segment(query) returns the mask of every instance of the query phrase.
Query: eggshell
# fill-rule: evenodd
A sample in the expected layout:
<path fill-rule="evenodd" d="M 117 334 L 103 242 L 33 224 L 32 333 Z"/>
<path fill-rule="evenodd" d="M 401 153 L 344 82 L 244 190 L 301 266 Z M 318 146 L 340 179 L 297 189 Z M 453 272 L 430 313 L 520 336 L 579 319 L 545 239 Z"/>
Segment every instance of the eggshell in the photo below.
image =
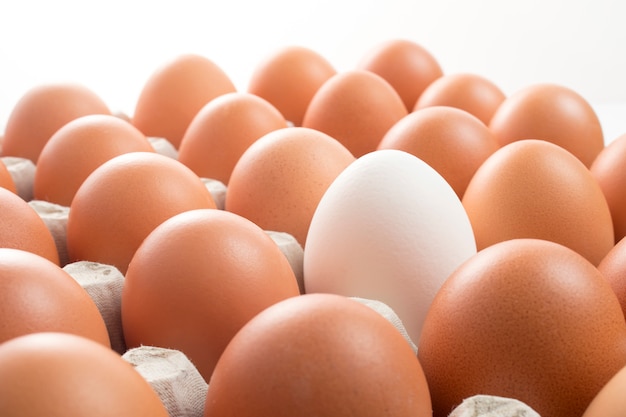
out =
<path fill-rule="evenodd" d="M 78 84 L 54 84 L 44 84 L 33 87 L 22 96 L 14 107 L 7 121 L 2 147 L 1 155 L 27 158 L 35 164 L 44 145 L 55 132 L 69 121 L 88 114 L 112 114 L 104 101 L 92 91 L 86 87 Z"/>
<path fill-rule="evenodd" d="M 385 415 L 418 417 L 431 415 L 431 405 L 428 388 L 419 362 L 402 336 L 388 321 L 367 306 L 340 296 L 327 294 L 315 294 L 295 297 L 278 303 L 264 310 L 250 321 L 237 333 L 220 358 L 209 384 L 204 416 L 294 416 L 298 415 L 333 416 L 378 416 Z"/>
<path fill-rule="evenodd" d="M 14 180 L 6 164 L 0 161 L 0 187 L 4 188 L 12 192 L 17 194 L 17 188 Z"/>
<path fill-rule="evenodd" d="M 399 95 L 389 83 L 382 77 L 372 72 L 364 70 L 351 70 L 334 75 L 321 86 L 313 97 L 305 113 L 302 126 L 321 131 L 340 141 L 356 158 L 375 149 L 388 129 L 408 113 Z"/>
<path fill-rule="evenodd" d="M 616 297 L 600 272 L 583 257 L 570 249 L 556 243 L 537 239 L 514 239 L 496 244 L 479 252 L 458 268 L 445 282 L 436 296 L 426 317 L 418 349 L 418 357 L 423 367 L 430 389 L 435 417 L 445 417 L 466 398 L 477 394 L 494 395 L 516 399 L 528 405 L 543 416 L 561 417 L 581 415 L 598 392 L 616 372 L 626 365 L 626 324 Z"/>
<path fill-rule="evenodd" d="M 417 100 L 425 89 L 433 82 L 443 75 L 441 66 L 432 54 L 421 45 L 408 39 L 392 39 L 375 46 L 362 59 L 357 68 L 373 72 L 383 77 L 400 94 L 407 111 L 411 111 L 414 107 Z"/>
<path fill-rule="evenodd" d="M 0 248 L 0 343 L 22 335 L 44 331 L 55 331 L 76 334 L 89 338 L 110 348 L 110 340 L 105 324 L 96 306 L 85 290 L 68 274 L 57 265 L 38 255 L 17 249 Z"/>
<path fill-rule="evenodd" d="M 1 159 L 3 165 L 5 165 L 11 176 L 15 185 L 17 195 L 21 197 L 23 200 L 28 201 L 32 200 L 34 196 L 33 187 L 34 189 L 34 179 L 36 168 L 35 164 L 29 159 L 21 157 L 6 156 L 2 156 Z"/>
<path fill-rule="evenodd" d="M 296 126 L 301 126 L 305 112 L 313 96 L 321 86 L 325 82 L 337 72 L 331 63 L 316 51 L 302 46 L 293 45 L 278 49 L 260 62 L 253 70 L 248 85 L 248 92 L 265 99 L 278 109 L 289 122 Z"/>
<path fill-rule="evenodd" d="M 606 255 L 599 264 L 598 269 L 605 277 L 615 293 L 620 303 L 623 312 L 626 317 L 626 239 L 622 238 Z"/>
<path fill-rule="evenodd" d="M 149 152 L 132 152 L 114 157 L 98 167 L 86 178 L 77 191 L 71 203 L 67 226 L 67 247 L 70 261 L 88 260 L 114 266 L 124 274 L 134 253 L 146 236 L 158 225 L 173 215 L 192 209 L 207 208 L 215 208 L 215 204 L 209 192 L 200 179 L 188 168 L 181 163 L 163 155 Z"/>
<path fill-rule="evenodd" d="M 59 254 L 53 237 L 46 224 L 34 209 L 26 202 L 21 198 L 12 192 L 4 188 L 0 188 L 0 207 L 2 207 L 2 214 L 0 217 L 0 247 L 19 249 L 33 253 L 43 257 L 57 265 L 60 264 Z"/>
<path fill-rule="evenodd" d="M 194 363 L 207 382 L 219 357 L 234 334 L 251 318 L 265 308 L 283 299 L 299 294 L 297 282 L 289 263 L 276 244 L 262 229 L 243 217 L 221 210 L 206 209 L 188 211 L 172 217 L 153 230 L 146 238 L 133 257 L 128 269 L 122 296 L 122 323 L 128 348 L 149 345 L 181 350 Z"/>
<path fill-rule="evenodd" d="M 497 109 L 492 118 L 489 125 L 501 146 L 518 140 L 531 139 L 539 139 L 548 141 L 565 148 L 581 160 L 588 168 L 604 147 L 604 138 L 601 124 L 594 110 L 584 97 L 572 89 L 556 84 L 548 84 L 540 83 L 527 86 L 508 96 Z"/>
<path fill-rule="evenodd" d="M 480 120 L 466 111 L 456 108 L 445 106 L 433 106 L 410 113 L 395 124 L 385 135 L 378 146 L 378 149 L 396 149 L 408 152 L 418 157 L 437 170 L 452 187 L 458 196 L 462 197 L 469 182 L 478 168 L 499 146 L 488 127 Z"/>
<path fill-rule="evenodd" d="M 437 290 L 453 270 L 476 252 L 475 240 L 468 217 L 457 195 L 441 175 L 419 158 L 401 150 L 379 150 L 360 157 L 337 176 L 321 199 L 312 219 L 304 249 L 303 265 L 306 293 L 327 292 L 382 301 L 393 309 L 403 322 L 412 340 L 417 343 L 425 315 Z"/>
<path fill-rule="evenodd" d="M 18 338 L 0 345 L 0 393 L 0 416 L 56 416 L 75 417 L 84 416 L 103 417 L 107 416 L 126 417 L 169 417 L 156 393 L 134 368 L 113 351 L 87 339 L 78 336 L 58 333 L 39 333 Z"/>
<path fill-rule="evenodd" d="M 302 246 L 305 242 L 312 216 L 323 194 L 331 183 L 355 158 L 343 145 L 328 135 L 310 128 L 298 127 L 288 127 L 271 132 L 258 139 L 242 154 L 232 171 L 226 194 L 225 209 L 250 219 L 264 229 L 288 233 L 294 236 Z"/>
<path fill-rule="evenodd" d="M 598 155 L 595 159 L 590 168 L 591 173 L 598 182 L 606 199 L 610 209 L 613 222 L 615 242 L 619 242 L 626 234 L 626 192 L 626 168 L 626 134 L 623 134 L 608 144 Z"/>
<path fill-rule="evenodd" d="M 198 176 L 218 180 L 225 184 L 228 184 L 231 173 L 237 161 L 248 147 L 259 138 L 272 131 L 288 127 L 287 122 L 281 113 L 267 101 L 253 94 L 236 92 L 225 94 L 212 100 L 203 107 L 194 118 L 187 129 L 182 139 L 179 149 L 178 160 L 193 170 Z"/>
<path fill-rule="evenodd" d="M 585 417 L 622 417 L 626 408 L 626 398 L 624 395 L 626 388 L 626 366 L 615 374 L 598 393 L 589 405 L 582 416 Z"/>
<path fill-rule="evenodd" d="M 499 149 L 482 164 L 470 182 L 463 197 L 463 204 L 471 221 L 479 250 L 500 241 L 516 238 L 538 238 L 560 243 L 578 252 L 596 266 L 614 245 L 613 226 L 609 207 L 597 182 L 581 161 L 564 149 L 548 141 L 528 139 L 514 142 Z"/>
<path fill-rule="evenodd" d="M 195 54 L 184 54 L 175 57 L 157 68 L 144 85 L 137 100 L 132 118 L 132 123 L 147 136 L 164 137 L 177 148 L 189 124 L 200 109 L 213 98 L 225 93 L 234 92 L 236 88 L 228 76 L 221 68 L 208 58 Z"/>
<path fill-rule="evenodd" d="M 77 118 L 69 122 L 54 133 L 43 148 L 37 162 L 37 167 L 34 178 L 33 189 L 35 199 L 47 201 L 66 206 L 70 206 L 73 197 L 80 185 L 93 170 L 108 160 L 123 153 L 134 152 L 150 152 L 154 151 L 147 139 L 137 128 L 113 115 L 89 115 Z"/>
<path fill-rule="evenodd" d="M 465 110 L 480 119 L 484 124 L 489 124 L 494 113 L 506 98 L 505 93 L 492 81 L 480 75 L 471 73 L 456 73 L 452 74 L 445 74 L 435 80 L 426 87 L 413 107 L 413 111 L 432 106 L 449 106 Z"/>

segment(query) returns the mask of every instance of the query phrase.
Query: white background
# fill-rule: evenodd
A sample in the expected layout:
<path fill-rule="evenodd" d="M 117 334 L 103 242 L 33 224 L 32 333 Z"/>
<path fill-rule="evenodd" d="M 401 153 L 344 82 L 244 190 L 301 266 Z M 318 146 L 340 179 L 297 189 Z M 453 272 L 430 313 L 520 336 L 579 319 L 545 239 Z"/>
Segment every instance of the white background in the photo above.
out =
<path fill-rule="evenodd" d="M 245 90 L 251 73 L 260 60 L 280 47 L 295 44 L 310 47 L 324 56 L 340 71 L 354 67 L 369 49 L 381 42 L 393 38 L 407 38 L 419 43 L 432 53 L 447 73 L 464 71 L 478 73 L 492 80 L 508 94 L 528 84 L 536 82 L 556 82 L 576 90 L 595 106 L 604 125 L 607 141 L 626 131 L 626 3 L 621 0 L 531 0 L 510 2 L 501 0 L 359 1 L 323 0 L 303 2 L 293 0 L 151 1 L 114 0 L 95 2 L 71 0 L 41 1 L 3 1 L 0 10 L 0 128 L 2 132 L 14 104 L 30 88 L 40 83 L 66 81 L 82 83 L 102 97 L 112 110 L 132 114 L 137 97 L 149 75 L 161 64 L 181 53 L 194 52 L 210 58 L 228 74 L 240 90 Z"/>

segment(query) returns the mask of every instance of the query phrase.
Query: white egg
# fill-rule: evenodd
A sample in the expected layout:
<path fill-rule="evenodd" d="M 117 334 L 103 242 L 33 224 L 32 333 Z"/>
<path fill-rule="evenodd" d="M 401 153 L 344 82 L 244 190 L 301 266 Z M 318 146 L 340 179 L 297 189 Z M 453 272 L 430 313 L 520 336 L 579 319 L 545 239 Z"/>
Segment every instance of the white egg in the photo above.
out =
<path fill-rule="evenodd" d="M 449 184 L 428 164 L 407 152 L 396 150 L 378 150 L 360 157 L 343 171 L 330 186 L 320 201 L 312 219 L 305 246 L 303 263 L 305 288 L 307 293 L 324 292 L 378 300 L 390 306 L 401 319 L 413 341 L 418 342 L 425 316 L 436 293 L 447 278 L 459 265 L 476 253 L 475 239 L 470 222 L 461 202 Z"/>

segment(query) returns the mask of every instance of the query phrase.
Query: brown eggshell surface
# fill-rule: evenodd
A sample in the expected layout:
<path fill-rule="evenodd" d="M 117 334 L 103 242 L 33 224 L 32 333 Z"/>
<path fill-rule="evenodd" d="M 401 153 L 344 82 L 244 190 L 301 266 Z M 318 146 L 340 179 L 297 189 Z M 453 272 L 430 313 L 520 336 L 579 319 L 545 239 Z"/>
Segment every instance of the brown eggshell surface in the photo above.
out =
<path fill-rule="evenodd" d="M 102 99 L 87 87 L 76 84 L 44 84 L 32 88 L 22 96 L 14 107 L 8 119 L 2 144 L 2 156 L 13 156 L 26 158 L 36 163 L 40 153 L 45 144 L 56 131 L 71 120 L 89 114 L 111 114 L 110 110 Z"/>
<path fill-rule="evenodd" d="M 223 70 L 211 60 L 203 56 L 194 54 L 184 54 L 173 58 L 156 69 L 143 86 L 135 106 L 132 123 L 147 136 L 165 138 L 177 148 L 189 124 L 200 109 L 212 99 L 222 94 L 236 91 L 234 84 Z"/>
<path fill-rule="evenodd" d="M 480 75 L 471 73 L 456 73 L 452 74 L 445 74 L 428 85 L 419 97 L 412 110 L 416 110 L 432 106 L 452 106 L 467 111 L 480 119 L 483 123 L 488 124 L 495 112 L 506 97 L 504 93 L 495 83 Z"/>
<path fill-rule="evenodd" d="M 194 118 L 187 129 L 179 147 L 178 160 L 190 168 L 200 177 L 212 179 L 228 184 L 232 170 L 243 152 L 254 142 L 264 135 L 274 130 L 288 127 L 287 122 L 281 113 L 267 101 L 253 94 L 236 92 L 225 94 L 212 100 L 203 107 Z"/>
<path fill-rule="evenodd" d="M 45 331 L 55 331 L 76 334 L 93 340 L 110 348 L 109 336 L 103 319 L 96 305 L 85 290 L 67 273 L 57 265 L 37 255 L 16 249 L 0 248 L 0 343 L 22 335 Z"/>
<path fill-rule="evenodd" d="M 37 162 L 33 187 L 34 197 L 39 200 L 43 200 L 66 206 L 70 206 L 73 197 L 80 185 L 94 169 L 113 157 L 130 152 L 150 152 L 154 151 L 147 139 L 140 131 L 129 123 L 112 115 L 88 115 L 76 119 L 68 123 L 53 134 L 44 147 Z"/>
<path fill-rule="evenodd" d="M 122 322 L 128 347 L 147 345 L 178 349 L 187 355 L 208 382 L 219 357 L 230 340 L 244 324 L 263 309 L 279 301 L 300 294 L 296 279 L 287 259 L 274 242 L 261 228 L 243 217 L 221 210 L 204 209 L 190 211 L 174 216 L 157 227 L 145 240 L 137 251 L 129 266 L 122 296 Z"/>
<path fill-rule="evenodd" d="M 198 176 L 180 162 L 166 156 L 149 152 L 132 152 L 115 157 L 96 168 L 85 180 L 77 191 L 71 204 L 67 224 L 67 247 L 70 261 L 87 260 L 115 266 L 124 274 L 132 257 L 143 240 L 155 227 L 173 215 L 192 209 L 216 207 L 213 198 Z"/>
<path fill-rule="evenodd" d="M 301 126 L 305 112 L 313 96 L 321 86 L 325 82 L 337 72 L 331 63 L 325 58 L 314 50 L 305 47 L 292 45 L 279 49 L 261 61 L 251 74 L 248 86 L 248 92 L 265 99 L 277 108 L 289 122 L 296 126 Z"/>
<path fill-rule="evenodd" d="M 356 157 L 375 150 L 385 133 L 398 121 L 409 113 L 399 95 L 389 83 L 382 77 L 372 72 L 364 70 L 352 70 L 337 74 L 326 81 L 313 97 L 304 116 L 303 126 L 324 132 L 339 141 Z"/>
<path fill-rule="evenodd" d="M 4 188 L 12 192 L 17 194 L 17 188 L 14 180 L 9 170 L 6 165 L 0 161 L 0 187 Z"/>
<path fill-rule="evenodd" d="M 250 219 L 264 229 L 289 233 L 295 237 L 301 245 L 304 245 L 313 213 L 324 193 L 332 182 L 355 158 L 343 145 L 331 137 L 317 130 L 301 127 L 290 127 L 271 132 L 259 139 L 247 149 L 238 161 L 233 170 L 226 195 L 225 209 Z"/>
<path fill-rule="evenodd" d="M 0 345 L 0 403 L 0 416 L 26 416 L 79 417 L 83 416 L 100 417 L 169 417 L 167 412 L 156 393 L 148 383 L 133 367 L 113 351 L 82 337 L 60 333 L 49 332 L 23 336 Z"/>
<path fill-rule="evenodd" d="M 604 138 L 601 124 L 594 110 L 584 97 L 569 88 L 556 84 L 539 83 L 527 86 L 508 96 L 497 109 L 492 118 L 489 125 L 501 146 L 518 140 L 531 139 L 540 139 L 554 143 L 568 150 L 582 161 L 588 168 L 604 147 Z"/>
<path fill-rule="evenodd" d="M 478 169 L 468 185 L 462 201 L 472 224 L 479 250 L 498 242 L 514 238 L 539 238 L 560 243 L 580 253 L 596 266 L 614 245 L 613 226 L 609 207 L 597 182 L 582 162 L 564 149 L 548 141 L 528 139 L 514 142 L 501 148 L 491 155 Z"/>
<path fill-rule="evenodd" d="M 418 157 L 438 171 L 452 187 L 458 196 L 462 197 L 469 182 L 478 168 L 499 146 L 488 127 L 480 120 L 466 111 L 457 108 L 445 106 L 433 106 L 410 113 L 394 125 L 381 140 L 378 149 L 396 149 L 408 152 Z"/>
<path fill-rule="evenodd" d="M 359 416 L 427 417 L 432 414 L 429 392 L 420 364 L 410 346 L 393 325 L 371 308 L 341 296 L 326 294 L 309 294 L 288 299 L 271 306 L 252 319 L 237 333 L 220 358 L 210 381 L 204 413 L 205 417 L 223 416 L 243 417 L 264 415 L 277 417 L 310 415 L 324 417 Z"/>
<path fill-rule="evenodd" d="M 401 97 L 408 112 L 414 108 L 416 102 L 425 89 L 433 82 L 443 75 L 441 66 L 432 54 L 421 45 L 408 39 L 392 39 L 375 46 L 365 55 L 357 67 L 378 74 L 391 84 Z"/>
<path fill-rule="evenodd" d="M 626 397 L 624 393 L 626 389 L 626 366 L 615 374 L 599 392 L 585 411 L 582 417 L 619 417 L 623 416 L 626 409 Z"/>
<path fill-rule="evenodd" d="M 603 274 L 611 286 L 617 297 L 620 303 L 622 310 L 626 317 L 626 239 L 622 238 L 607 254 L 602 260 L 598 266 L 599 271 Z"/>
<path fill-rule="evenodd" d="M 615 373 L 626 365 L 626 323 L 614 293 L 600 272 L 579 254 L 559 244 L 537 239 L 514 239 L 494 245 L 479 252 L 456 270 L 443 285 L 434 300 L 425 321 L 418 348 L 418 355 L 429 384 L 435 416 L 445 417 L 466 398 L 479 394 L 514 398 L 527 404 L 543 416 L 562 417 L 581 415 L 596 395 Z"/>

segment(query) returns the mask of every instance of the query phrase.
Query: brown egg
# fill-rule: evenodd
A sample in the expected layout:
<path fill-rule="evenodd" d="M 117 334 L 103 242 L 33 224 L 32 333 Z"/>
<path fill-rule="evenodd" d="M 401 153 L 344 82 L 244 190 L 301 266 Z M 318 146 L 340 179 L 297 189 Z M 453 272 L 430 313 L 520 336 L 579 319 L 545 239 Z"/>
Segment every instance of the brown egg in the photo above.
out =
<path fill-rule="evenodd" d="M 104 321 L 96 305 L 85 290 L 66 272 L 57 265 L 42 257 L 22 250 L 6 248 L 0 248 L 0 343 L 22 335 L 45 331 L 54 331 L 70 333 L 86 337 L 110 348 L 109 335 Z"/>
<path fill-rule="evenodd" d="M 112 114 L 102 99 L 89 89 L 81 85 L 71 84 L 44 84 L 31 89 L 22 96 L 13 109 L 7 122 L 2 147 L 2 156 L 14 156 L 28 158 L 35 164 L 44 145 L 57 130 L 71 120 L 89 114 Z"/>
<path fill-rule="evenodd" d="M 543 416 L 560 417 L 579 416 L 608 380 L 626 364 L 626 324 L 617 299 L 601 273 L 579 254 L 557 243 L 536 239 L 513 239 L 482 250 L 459 267 L 445 282 L 436 296 L 426 317 L 418 348 L 418 356 L 424 370 L 431 392 L 435 417 L 445 417 L 466 398 L 478 394 L 493 395 L 516 399 L 527 404 Z"/>
<path fill-rule="evenodd" d="M 434 56 L 422 46 L 412 41 L 404 39 L 393 39 L 378 45 L 368 52 L 357 67 L 373 72 L 381 76 L 391 84 L 401 97 L 407 111 L 411 111 L 414 107 L 417 100 L 428 85 L 443 75 L 443 71 Z"/>
<path fill-rule="evenodd" d="M 77 191 L 71 204 L 67 224 L 67 247 L 70 261 L 86 260 L 103 263 L 117 267 L 124 274 L 132 257 L 143 240 L 155 227 L 173 215 L 192 209 L 207 208 L 215 208 L 215 202 L 201 180 L 188 168 L 176 160 L 156 153 L 144 152 L 132 152 L 115 157 L 99 166 L 86 178 Z"/>
<path fill-rule="evenodd" d="M 54 416 L 77 417 L 87 416 L 100 417 L 110 416 L 123 417 L 169 417 L 159 397 L 146 380 L 128 363 L 113 351 L 82 337 L 60 333 L 48 332 L 23 336 L 0 345 L 0 403 L 0 416 Z"/>
<path fill-rule="evenodd" d="M 4 188 L 16 194 L 17 194 L 17 190 L 15 182 L 9 170 L 5 164 L 0 160 L 0 187 Z"/>
<path fill-rule="evenodd" d="M 205 57 L 193 54 L 187 54 L 178 56 L 162 65 L 152 74 L 143 87 L 139 96 L 131 122 L 147 136 L 165 138 L 177 148 L 189 124 L 198 111 L 213 98 L 223 94 L 236 91 L 235 86 L 225 72 L 213 62 Z"/>
<path fill-rule="evenodd" d="M 312 216 L 322 196 L 331 183 L 355 158 L 346 148 L 333 138 L 319 131 L 302 127 L 290 127 L 271 132 L 259 139 L 245 151 L 233 169 L 225 199 L 225 209 L 249 219 L 264 229 L 289 233 L 297 239 L 300 244 L 304 245 Z"/>
<path fill-rule="evenodd" d="M 43 257 L 59 266 L 59 254 L 53 236 L 43 220 L 35 210 L 34 208 L 16 194 L 4 188 L 0 188 L 0 206 L 2 209 L 2 214 L 0 217 L 0 247 L 19 249 L 33 253 Z"/>
<path fill-rule="evenodd" d="M 547 141 L 527 139 L 512 143 L 501 148 L 491 155 L 478 169 L 468 185 L 462 201 L 473 227 L 478 250 L 501 241 L 516 238 L 539 238 L 559 243 L 577 251 L 596 266 L 614 245 L 613 226 L 609 207 L 599 186 L 587 168 L 574 156 L 563 148 Z"/>
<path fill-rule="evenodd" d="M 620 303 L 622 310 L 626 317 L 626 239 L 622 238 L 606 255 L 602 260 L 598 266 L 599 271 L 604 275 L 615 293 Z"/>
<path fill-rule="evenodd" d="M 528 139 L 540 139 L 554 143 L 568 150 L 589 167 L 604 146 L 604 139 L 601 124 L 595 112 L 589 103 L 575 91 L 563 86 L 552 84 L 533 84 L 522 89 L 507 97 L 495 112 L 489 125 L 499 143 L 503 145 L 519 140 Z"/>
<path fill-rule="evenodd" d="M 297 281 L 289 263 L 276 244 L 262 229 L 243 217 L 221 210 L 204 209 L 185 212 L 168 219 L 148 236 L 137 251 L 129 266 L 122 296 L 122 322 L 127 345 L 133 347 L 144 345 L 158 346 L 180 350 L 194 363 L 207 382 L 219 357 L 230 340 L 245 323 L 262 310 L 279 301 L 299 294 Z"/>
<path fill-rule="evenodd" d="M 291 298 L 271 306 L 252 319 L 237 333 L 220 358 L 210 381 L 204 413 L 205 417 L 222 416 L 301 416 L 306 415 L 324 417 L 363 416 L 427 417 L 432 415 L 429 391 L 419 362 L 410 346 L 393 325 L 371 308 L 342 296 L 326 294 L 310 294 Z"/>
<path fill-rule="evenodd" d="M 276 107 L 284 116 L 290 122 L 295 126 L 301 126 L 305 112 L 312 98 L 321 85 L 336 73 L 335 68 L 320 54 L 308 48 L 297 46 L 289 46 L 280 49 L 263 60 L 254 70 L 248 83 L 248 92 L 263 98 Z"/>
<path fill-rule="evenodd" d="M 598 182 L 604 194 L 610 209 L 614 226 L 615 242 L 620 241 L 626 234 L 626 189 L 626 153 L 626 133 L 615 139 L 600 152 L 594 161 L 590 168 L 591 173 Z"/>
<path fill-rule="evenodd" d="M 441 76 L 426 87 L 415 104 L 413 111 L 432 106 L 449 106 L 459 108 L 468 112 L 480 119 L 483 123 L 488 124 L 497 109 L 506 97 L 503 91 L 495 84 L 485 77 L 471 73 L 456 73 Z"/>
<path fill-rule="evenodd" d="M 76 119 L 68 123 L 58 130 L 49 140 L 43 148 L 37 163 L 34 180 L 33 189 L 35 199 L 48 201 L 65 206 L 69 206 L 78 188 L 92 171 L 106 161 L 121 154 L 131 152 L 153 152 L 152 147 L 145 136 L 131 124 L 113 115 L 88 115 Z"/>
<path fill-rule="evenodd" d="M 378 149 L 396 149 L 408 152 L 423 160 L 441 174 L 452 187 L 458 196 L 462 198 L 468 183 L 480 165 L 493 153 L 499 148 L 498 144 L 487 126 L 477 118 L 466 111 L 457 108 L 445 106 L 434 106 L 412 112 L 400 120 L 388 131 L 379 144 Z"/>
<path fill-rule="evenodd" d="M 626 408 L 626 397 L 624 393 L 626 389 L 626 366 L 615 374 L 600 391 L 589 405 L 585 411 L 582 417 L 622 417 Z"/>
<path fill-rule="evenodd" d="M 352 70 L 335 75 L 322 85 L 311 101 L 304 117 L 303 126 L 324 132 L 339 141 L 356 157 L 361 156 L 376 149 L 381 139 L 392 126 L 408 113 L 398 93 L 381 77 L 372 72 L 361 70 Z"/>
<path fill-rule="evenodd" d="M 178 160 L 190 168 L 200 177 L 218 180 L 228 185 L 231 172 L 240 156 L 252 143 L 265 134 L 278 129 L 288 127 L 287 122 L 281 113 L 267 101 L 253 94 L 236 92 L 225 94 L 212 100 L 203 107 L 194 118 L 187 129 L 179 147 Z"/>

